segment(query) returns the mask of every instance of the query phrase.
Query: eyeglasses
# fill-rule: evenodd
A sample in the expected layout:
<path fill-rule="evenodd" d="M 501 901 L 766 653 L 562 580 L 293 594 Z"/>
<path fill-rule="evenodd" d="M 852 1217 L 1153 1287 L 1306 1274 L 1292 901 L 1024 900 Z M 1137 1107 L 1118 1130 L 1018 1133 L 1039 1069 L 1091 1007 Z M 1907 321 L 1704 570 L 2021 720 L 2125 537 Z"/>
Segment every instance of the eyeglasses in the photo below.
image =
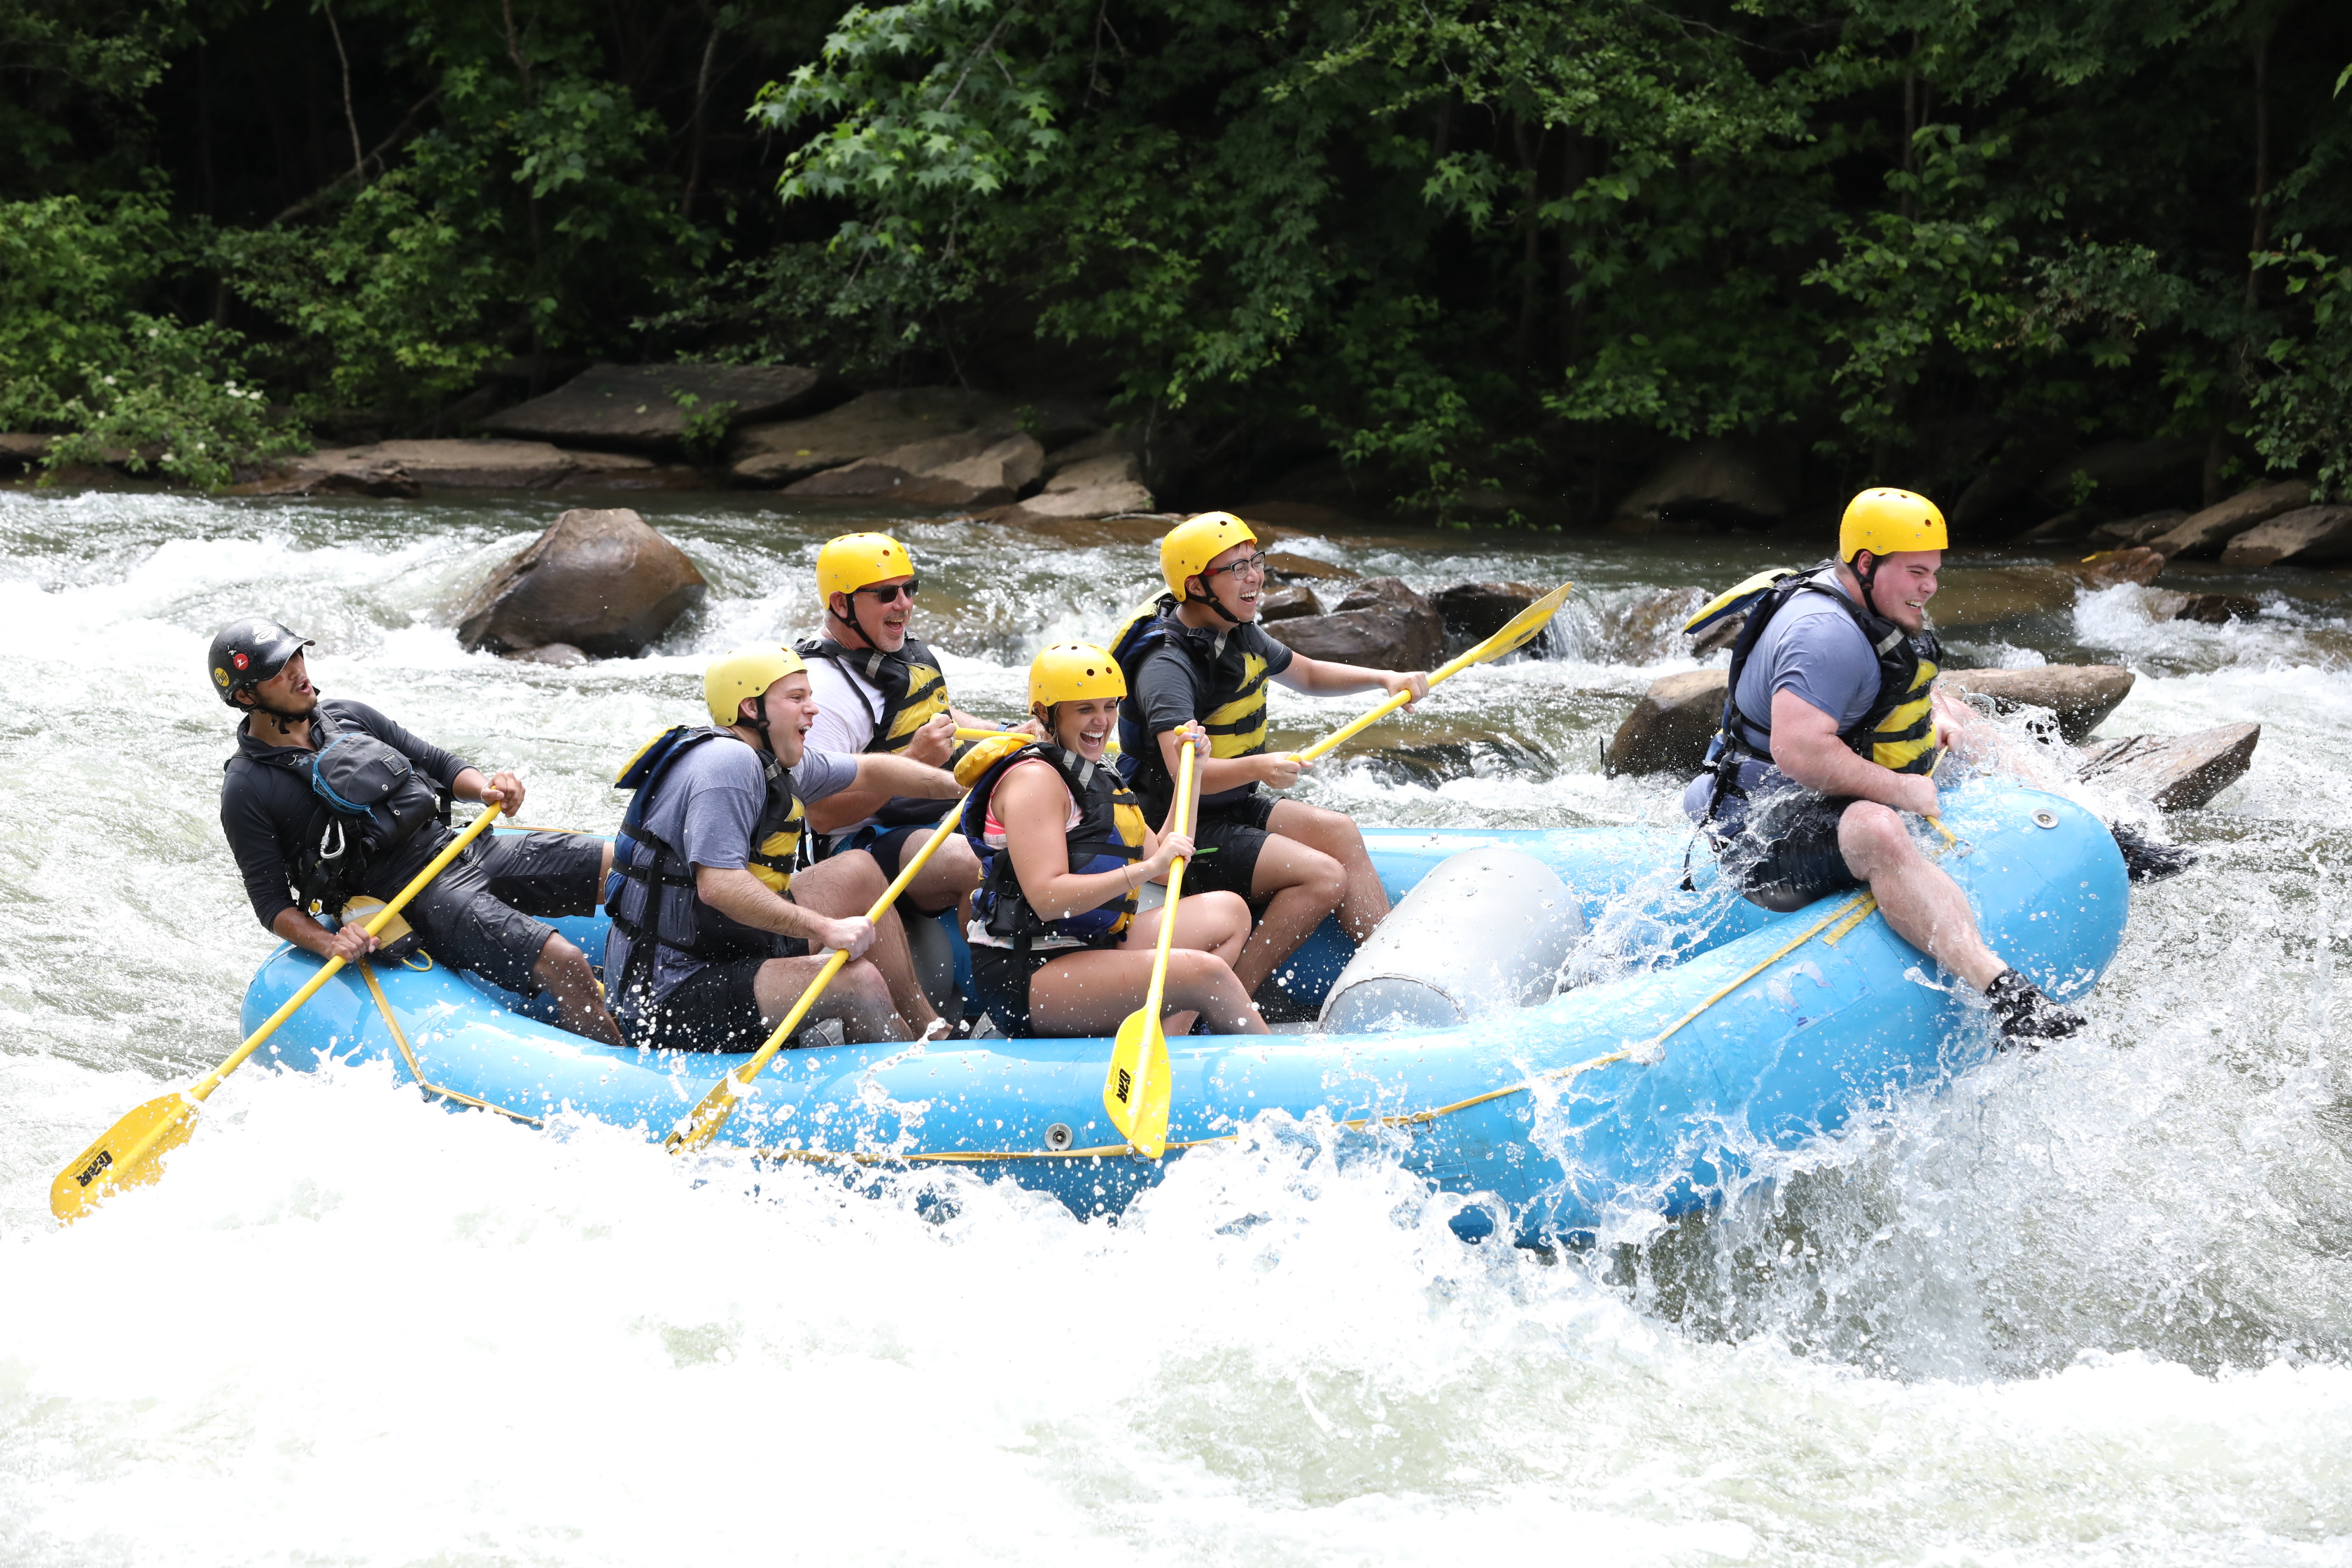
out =
<path fill-rule="evenodd" d="M 1210 568 L 1202 574 L 1205 578 L 1222 574 L 1263 576 L 1267 569 L 1267 555 L 1261 552 L 1253 554 L 1225 566 Z"/>
<path fill-rule="evenodd" d="M 854 592 L 872 595 L 878 605 L 889 605 L 897 602 L 902 594 L 910 604 L 921 586 L 920 579 L 911 579 L 904 584 L 888 584 L 859 588 Z"/>

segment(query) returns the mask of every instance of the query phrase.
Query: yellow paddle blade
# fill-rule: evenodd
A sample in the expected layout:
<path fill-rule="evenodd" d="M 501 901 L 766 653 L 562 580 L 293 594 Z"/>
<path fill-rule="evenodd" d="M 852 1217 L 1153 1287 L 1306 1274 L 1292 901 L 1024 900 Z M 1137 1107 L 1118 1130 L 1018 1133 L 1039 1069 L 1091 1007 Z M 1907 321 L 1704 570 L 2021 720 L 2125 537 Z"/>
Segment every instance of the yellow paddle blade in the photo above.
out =
<path fill-rule="evenodd" d="M 1153 1009 L 1147 1007 L 1129 1014 L 1120 1026 L 1104 1089 L 1105 1110 L 1129 1143 L 1147 1158 L 1159 1159 L 1165 1152 L 1171 1104 L 1171 1067 L 1164 1030 Z"/>
<path fill-rule="evenodd" d="M 1533 602 L 1497 632 L 1457 660 L 1457 666 L 1486 662 L 1515 650 L 1535 638 L 1550 621 L 1572 589 L 1572 584 L 1564 584 Z"/>
<path fill-rule="evenodd" d="M 739 1099 L 750 1092 L 750 1085 L 738 1079 L 736 1072 L 730 1070 L 704 1096 L 683 1124 L 666 1139 L 667 1151 L 675 1153 L 706 1145 L 729 1119 Z"/>
<path fill-rule="evenodd" d="M 138 1106 L 70 1162 L 53 1182 L 50 1191 L 51 1212 L 61 1221 L 68 1223 L 86 1215 L 115 1190 L 155 1182 L 162 1173 L 163 1157 L 192 1136 L 199 1103 L 182 1091 L 174 1091 Z"/>

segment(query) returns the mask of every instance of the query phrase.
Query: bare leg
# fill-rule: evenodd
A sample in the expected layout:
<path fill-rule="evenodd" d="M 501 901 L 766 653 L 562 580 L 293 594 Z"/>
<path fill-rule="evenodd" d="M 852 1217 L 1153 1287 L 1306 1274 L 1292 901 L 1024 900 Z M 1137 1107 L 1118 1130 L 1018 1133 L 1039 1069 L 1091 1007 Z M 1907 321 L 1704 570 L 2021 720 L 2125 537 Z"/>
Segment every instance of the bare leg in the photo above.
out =
<path fill-rule="evenodd" d="M 1892 930 L 1980 992 L 2007 967 L 1984 943 L 1964 894 L 1952 878 L 1920 852 L 1894 809 L 1871 802 L 1859 802 L 1846 809 L 1840 820 L 1839 847 L 1850 870 L 1867 882 Z"/>
<path fill-rule="evenodd" d="M 604 896 L 604 891 L 612 872 L 614 851 L 614 842 L 607 838 L 603 844 L 599 872 L 597 878 L 597 900 L 601 905 Z"/>
<path fill-rule="evenodd" d="M 886 980 L 872 963 L 863 960 L 845 964 L 805 1015 L 812 1019 L 837 1018 L 843 1022 L 845 1038 L 856 1044 L 917 1038 L 917 1032 L 894 1007 Z M 760 966 L 753 986 L 765 1026 L 772 1030 L 793 1006 L 827 962 L 829 955 L 771 960 Z"/>
<path fill-rule="evenodd" d="M 1209 952 L 1230 967 L 1245 946 L 1251 929 L 1247 904 L 1239 895 L 1226 891 L 1215 891 L 1180 899 L 1176 928 L 1171 940 L 1171 964 L 1175 950 Z M 1153 953 L 1167 905 L 1141 912 L 1119 944 L 1122 950 Z M 1171 1013 L 1162 1026 L 1170 1035 L 1189 1034 L 1198 1016 L 1195 1012 Z"/>
<path fill-rule="evenodd" d="M 1146 999 L 1154 955 L 1150 950 L 1107 949 L 1076 952 L 1055 960 L 1037 972 L 1031 982 L 1030 1012 L 1033 1026 L 1040 1035 L 1065 1036 L 1108 1035 Z M 1169 1029 L 1173 1016 L 1203 1014 L 1215 1032 L 1261 1034 L 1268 1030 L 1234 971 L 1213 953 L 1193 949 L 1171 952 L 1163 995 L 1163 1029 Z"/>
<path fill-rule="evenodd" d="M 1288 799 L 1277 800 L 1269 817 L 1269 830 L 1304 844 L 1338 861 L 1343 870 L 1344 890 L 1336 912 L 1344 930 L 1360 944 L 1389 913 L 1391 906 L 1356 822 L 1345 814 Z"/>
<path fill-rule="evenodd" d="M 1339 860 L 1293 839 L 1275 834 L 1265 841 L 1253 873 L 1251 895 L 1272 900 L 1239 959 L 1231 967 L 1253 994 L 1339 904 L 1345 890 L 1345 873 Z"/>
<path fill-rule="evenodd" d="M 865 915 L 887 889 L 887 882 L 872 856 L 863 851 L 841 853 L 793 877 L 792 897 L 808 910 L 836 919 Z M 912 1023 L 917 1031 L 926 1031 L 939 1017 L 921 988 L 897 910 L 893 907 L 876 922 L 876 939 L 867 957 L 887 982 L 895 1011 Z"/>
<path fill-rule="evenodd" d="M 960 907 L 980 882 L 981 873 L 976 855 L 961 834 L 956 833 L 928 860 L 901 898 L 918 911 L 939 911 L 952 904 Z M 936 828 L 909 834 L 900 855 L 902 867 L 922 849 Z"/>
<path fill-rule="evenodd" d="M 578 948 L 560 934 L 551 934 L 533 966 L 532 975 L 555 1000 L 562 1026 L 571 1032 L 619 1047 L 627 1043 L 607 1010 L 589 963 Z"/>

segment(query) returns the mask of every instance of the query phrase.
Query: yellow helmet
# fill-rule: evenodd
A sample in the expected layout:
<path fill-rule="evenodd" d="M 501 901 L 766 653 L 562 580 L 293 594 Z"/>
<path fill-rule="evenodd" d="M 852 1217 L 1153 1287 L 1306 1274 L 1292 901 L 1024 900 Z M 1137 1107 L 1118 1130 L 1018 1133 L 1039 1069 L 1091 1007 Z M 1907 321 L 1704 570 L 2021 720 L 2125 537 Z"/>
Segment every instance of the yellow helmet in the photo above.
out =
<path fill-rule="evenodd" d="M 1160 542 L 1160 556 L 1163 576 L 1171 591 L 1181 598 L 1186 597 L 1185 579 L 1202 574 L 1213 558 L 1242 542 L 1257 543 L 1257 537 L 1245 522 L 1230 513 L 1216 510 L 1193 516 L 1169 531 Z"/>
<path fill-rule="evenodd" d="M 1119 665 L 1105 648 L 1081 641 L 1054 644 L 1038 654 L 1031 664 L 1029 692 L 1031 705 L 1053 706 L 1065 701 L 1101 698 L 1123 698 L 1129 692 Z"/>
<path fill-rule="evenodd" d="M 728 727 L 740 722 L 740 702 L 763 695 L 777 680 L 807 668 L 802 658 L 791 649 L 778 645 L 761 645 L 734 649 L 714 659 L 705 670 L 705 702 L 713 723 Z"/>
<path fill-rule="evenodd" d="M 1838 552 L 1840 561 L 1851 563 L 1857 552 L 1867 550 L 1879 558 L 1897 552 L 1948 549 L 1946 521 L 1939 510 L 1923 496 L 1900 489 L 1876 488 L 1860 492 L 1850 503 L 1841 521 Z"/>
<path fill-rule="evenodd" d="M 908 552 L 897 541 L 879 532 L 860 532 L 835 537 L 821 547 L 816 563 L 816 577 L 821 601 L 828 606 L 835 593 L 848 594 L 889 578 L 916 574 Z"/>

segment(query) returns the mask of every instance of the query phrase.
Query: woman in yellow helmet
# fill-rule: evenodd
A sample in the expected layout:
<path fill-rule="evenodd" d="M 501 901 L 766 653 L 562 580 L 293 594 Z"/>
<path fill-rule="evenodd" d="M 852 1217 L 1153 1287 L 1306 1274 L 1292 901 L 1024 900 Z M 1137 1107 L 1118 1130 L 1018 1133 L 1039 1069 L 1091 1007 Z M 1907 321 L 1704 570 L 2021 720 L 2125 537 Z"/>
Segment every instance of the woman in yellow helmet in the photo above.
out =
<path fill-rule="evenodd" d="M 1030 667 L 1031 711 L 1047 738 L 988 743 L 996 754 L 975 752 L 964 771 L 974 773 L 961 826 L 982 869 L 969 930 L 977 1003 L 1009 1037 L 1109 1034 L 1146 997 L 1163 907 L 1138 913 L 1139 889 L 1163 878 L 1177 857 L 1192 855 L 1193 843 L 1171 812 L 1153 832 L 1141 805 L 1106 755 L 1127 684 L 1107 649 L 1067 642 L 1045 648 Z M 1212 892 L 1181 898 L 1165 984 L 1168 1032 L 1186 1032 L 1199 1016 L 1216 1033 L 1264 1033 L 1266 1026 L 1230 965 L 1250 935 L 1249 910 L 1234 892 Z M 1183 739 L 1205 753 L 1208 736 L 1193 724 Z"/>

